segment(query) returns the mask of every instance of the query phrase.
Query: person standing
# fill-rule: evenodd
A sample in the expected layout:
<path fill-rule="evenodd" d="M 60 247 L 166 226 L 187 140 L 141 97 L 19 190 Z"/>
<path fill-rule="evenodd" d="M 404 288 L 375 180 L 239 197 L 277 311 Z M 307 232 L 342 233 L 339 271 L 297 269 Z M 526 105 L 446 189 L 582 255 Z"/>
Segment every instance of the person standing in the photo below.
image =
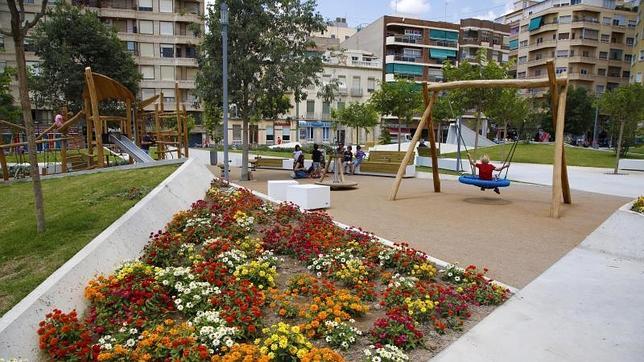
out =
<path fill-rule="evenodd" d="M 352 168 L 353 156 L 352 148 L 349 144 L 343 154 L 343 164 L 345 173 L 347 173 L 351 172 Z"/>

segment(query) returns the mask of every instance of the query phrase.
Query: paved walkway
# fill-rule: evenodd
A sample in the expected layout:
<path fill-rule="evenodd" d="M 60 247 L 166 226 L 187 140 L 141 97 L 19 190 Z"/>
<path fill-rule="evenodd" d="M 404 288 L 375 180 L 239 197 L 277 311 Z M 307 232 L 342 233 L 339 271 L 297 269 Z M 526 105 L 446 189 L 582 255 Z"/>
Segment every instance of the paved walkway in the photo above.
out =
<path fill-rule="evenodd" d="M 642 361 L 644 357 L 644 307 L 644 216 L 620 209 L 608 219 L 579 245 L 512 298 L 433 359 L 441 362 L 466 361 Z"/>

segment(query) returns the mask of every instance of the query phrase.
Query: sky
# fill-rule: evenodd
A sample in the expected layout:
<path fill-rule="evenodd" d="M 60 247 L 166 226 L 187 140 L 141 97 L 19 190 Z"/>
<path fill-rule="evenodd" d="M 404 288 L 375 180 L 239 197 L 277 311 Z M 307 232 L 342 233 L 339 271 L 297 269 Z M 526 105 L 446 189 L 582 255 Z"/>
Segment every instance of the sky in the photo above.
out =
<path fill-rule="evenodd" d="M 476 18 L 492 20 L 510 10 L 512 6 L 512 0 L 317 0 L 320 13 L 326 18 L 331 19 L 338 17 L 346 17 L 350 26 L 354 27 L 368 24 L 384 15 L 397 15 L 439 21 L 457 22 L 462 18 Z"/>

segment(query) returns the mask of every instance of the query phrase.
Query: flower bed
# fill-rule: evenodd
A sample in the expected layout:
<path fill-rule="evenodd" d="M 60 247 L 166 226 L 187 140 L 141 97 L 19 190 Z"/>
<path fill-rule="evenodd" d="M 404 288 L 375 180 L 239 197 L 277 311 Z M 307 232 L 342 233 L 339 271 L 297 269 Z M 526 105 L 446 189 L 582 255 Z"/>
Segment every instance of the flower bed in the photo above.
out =
<path fill-rule="evenodd" d="M 84 294 L 90 305 L 82 319 L 73 311 L 53 310 L 39 325 L 40 347 L 50 360 L 86 361 L 158 360 L 215 361 L 334 361 L 353 360 L 376 361 L 404 361 L 410 358 L 428 359 L 510 296 L 509 291 L 485 279 L 486 269 L 449 267 L 438 271 L 425 254 L 402 244 L 391 247 L 381 244 L 373 235 L 357 230 L 339 228 L 326 213 L 302 212 L 292 204 L 275 205 L 261 200 L 248 191 L 214 183 L 204 199 L 194 203 L 190 210 L 178 212 L 164 230 L 152 235 L 140 259 L 125 263 L 111 275 L 97 277 L 88 283 Z"/>
<path fill-rule="evenodd" d="M 644 196 L 640 196 L 633 204 L 631 210 L 637 212 L 644 214 Z"/>

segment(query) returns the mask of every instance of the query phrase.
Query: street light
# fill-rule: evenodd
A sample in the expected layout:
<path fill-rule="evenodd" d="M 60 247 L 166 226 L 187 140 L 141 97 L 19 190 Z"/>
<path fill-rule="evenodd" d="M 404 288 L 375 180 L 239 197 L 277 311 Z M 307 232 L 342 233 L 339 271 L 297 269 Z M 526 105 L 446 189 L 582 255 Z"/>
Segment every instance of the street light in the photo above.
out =
<path fill-rule="evenodd" d="M 228 14 L 228 7 L 226 3 L 222 1 L 221 6 L 221 19 L 220 19 L 222 35 L 223 71 L 223 120 L 224 164 L 224 179 L 229 182 L 229 168 L 228 145 L 228 27 L 229 23 Z"/>

